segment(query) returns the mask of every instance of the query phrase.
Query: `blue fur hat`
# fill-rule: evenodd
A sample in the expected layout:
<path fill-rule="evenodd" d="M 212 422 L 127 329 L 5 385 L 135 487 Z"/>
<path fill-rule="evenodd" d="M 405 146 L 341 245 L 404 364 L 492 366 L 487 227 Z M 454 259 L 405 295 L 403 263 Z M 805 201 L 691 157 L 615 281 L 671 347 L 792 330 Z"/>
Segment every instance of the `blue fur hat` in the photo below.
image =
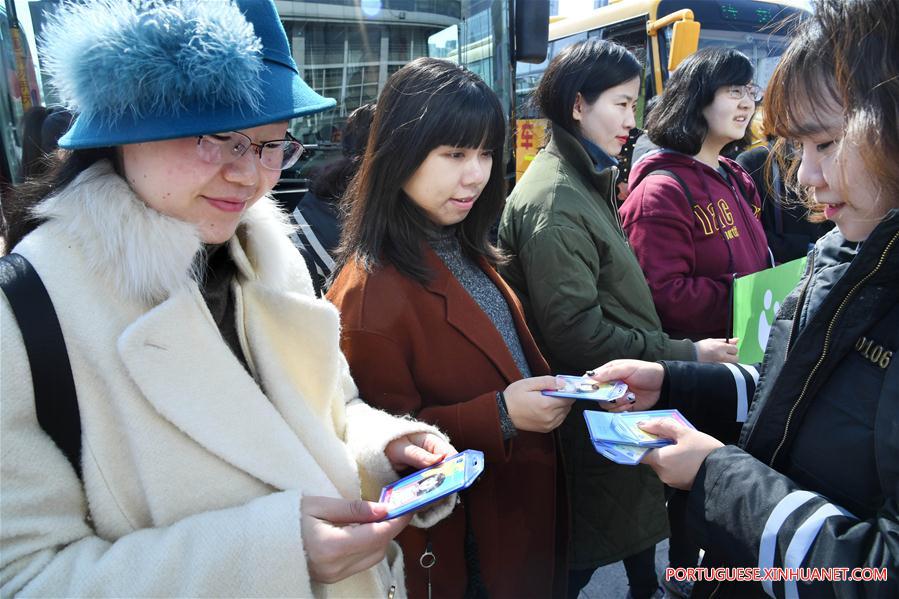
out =
<path fill-rule="evenodd" d="M 79 115 L 59 144 L 64 149 L 101 147 L 176 138 L 248 128 L 318 112 L 333 107 L 336 101 L 318 95 L 302 80 L 290 52 L 287 38 L 272 0 L 90 0 L 64 5 L 48 23 L 42 45 L 48 70 L 66 105 Z"/>

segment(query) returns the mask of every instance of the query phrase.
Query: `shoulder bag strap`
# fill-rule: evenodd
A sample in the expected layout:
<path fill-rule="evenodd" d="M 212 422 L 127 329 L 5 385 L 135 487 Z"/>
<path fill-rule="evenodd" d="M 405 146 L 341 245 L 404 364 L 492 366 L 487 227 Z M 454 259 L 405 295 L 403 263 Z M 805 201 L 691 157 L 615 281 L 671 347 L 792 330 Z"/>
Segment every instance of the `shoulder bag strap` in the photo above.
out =
<path fill-rule="evenodd" d="M 70 363 L 57 315 L 46 289 L 34 268 L 22 255 L 10 254 L 0 260 L 0 286 L 6 296 L 20 329 L 30 365 L 37 419 L 40 425 L 65 454 L 80 478 L 82 474 L 81 467 L 81 424 L 76 392 Z"/>
<path fill-rule="evenodd" d="M 719 163 L 739 190 L 741 197 L 745 203 L 753 207 L 751 198 L 748 196 L 747 191 L 739 177 L 729 165 L 723 162 L 719 162 Z"/>
<path fill-rule="evenodd" d="M 681 177 L 672 171 L 664 169 L 659 169 L 651 172 L 646 176 L 661 175 L 674 179 L 678 183 L 690 204 L 691 208 L 698 205 L 697 204 L 691 192 Z"/>

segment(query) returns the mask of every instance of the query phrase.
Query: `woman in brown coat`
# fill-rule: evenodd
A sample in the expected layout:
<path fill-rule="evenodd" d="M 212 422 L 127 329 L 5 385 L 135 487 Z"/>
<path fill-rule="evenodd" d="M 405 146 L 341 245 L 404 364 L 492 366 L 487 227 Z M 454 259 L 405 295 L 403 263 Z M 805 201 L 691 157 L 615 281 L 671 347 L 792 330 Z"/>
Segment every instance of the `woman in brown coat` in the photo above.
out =
<path fill-rule="evenodd" d="M 398 538 L 405 552 L 408 591 L 412 597 L 438 596 L 549 597 L 564 592 L 567 507 L 553 431 L 564 418 L 572 402 L 540 394 L 555 383 L 525 324 L 519 302 L 493 269 L 500 257 L 487 237 L 503 203 L 502 150 L 505 123 L 497 97 L 477 76 L 444 60 L 419 59 L 394 74 L 380 97 L 364 162 L 350 190 L 351 207 L 341 246 L 341 269 L 327 296 L 340 308 L 343 325 L 342 345 L 363 398 L 378 407 L 433 423 L 448 433 L 457 448 L 483 450 L 487 467 L 477 484 L 462 494 L 462 508 L 430 530 L 410 529 Z M 430 552 L 437 561 L 428 569 L 429 557 Z"/>

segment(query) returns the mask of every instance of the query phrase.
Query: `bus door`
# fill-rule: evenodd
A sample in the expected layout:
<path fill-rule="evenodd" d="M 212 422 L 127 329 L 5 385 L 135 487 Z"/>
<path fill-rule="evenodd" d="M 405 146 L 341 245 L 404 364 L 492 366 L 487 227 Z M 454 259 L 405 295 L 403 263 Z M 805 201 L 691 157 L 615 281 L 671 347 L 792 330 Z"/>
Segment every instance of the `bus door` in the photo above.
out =
<path fill-rule="evenodd" d="M 548 51 L 549 0 L 461 0 L 461 22 L 431 36 L 428 41 L 429 55 L 458 62 L 477 74 L 497 93 L 510 124 L 507 137 L 512 143 L 507 142 L 504 150 L 507 178 L 517 180 L 515 173 L 530 151 L 531 158 L 542 144 L 542 138 L 526 117 L 529 109 L 524 100 L 531 89 L 521 85 L 514 68 L 516 64 L 533 69 L 536 81 L 546 67 Z M 524 153 L 516 146 L 520 143 L 524 144 Z"/>

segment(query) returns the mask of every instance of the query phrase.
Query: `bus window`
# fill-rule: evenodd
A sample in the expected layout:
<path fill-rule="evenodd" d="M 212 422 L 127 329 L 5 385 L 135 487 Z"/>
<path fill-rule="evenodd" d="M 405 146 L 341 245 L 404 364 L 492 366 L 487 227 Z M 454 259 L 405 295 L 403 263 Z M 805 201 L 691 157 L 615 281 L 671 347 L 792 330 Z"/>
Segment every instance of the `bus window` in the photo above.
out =
<path fill-rule="evenodd" d="M 538 64 L 531 64 L 520 62 L 516 63 L 515 91 L 516 97 L 515 107 L 516 111 L 516 118 L 540 118 L 536 110 L 531 104 L 530 97 L 540 80 L 550 61 L 563 49 L 580 41 L 587 39 L 587 32 L 580 33 L 548 43 L 547 59 Z"/>
<path fill-rule="evenodd" d="M 540 64 L 516 63 L 515 90 L 515 131 L 513 136 L 515 169 L 515 181 L 519 178 L 540 149 L 546 144 L 547 125 L 533 99 L 532 95 L 550 62 L 564 48 L 582 39 L 586 39 L 586 31 L 579 34 L 548 43 L 547 58 Z"/>
<path fill-rule="evenodd" d="M 643 108 L 646 98 L 653 96 L 652 69 L 650 64 L 651 56 L 648 50 L 648 37 L 646 33 L 646 19 L 638 18 L 606 27 L 601 30 L 602 37 L 622 45 L 635 55 L 637 59 L 643 67 L 643 83 L 637 107 L 636 118 L 638 128 L 643 126 Z"/>
<path fill-rule="evenodd" d="M 738 50 L 750 58 L 755 68 L 757 84 L 764 88 L 787 46 L 788 40 L 782 25 L 784 20 L 795 15 L 803 15 L 806 11 L 791 6 L 786 2 L 780 3 L 745 0 L 698 2 L 694 0 L 661 0 L 658 10 L 661 16 L 687 7 L 693 11 L 695 20 L 702 25 L 699 41 L 699 48 L 720 46 Z M 660 38 L 660 43 L 664 45 L 666 54 L 672 29 L 668 27 Z M 668 65 L 662 64 L 663 71 Z M 667 80 L 667 71 L 663 75 Z"/>
<path fill-rule="evenodd" d="M 737 49 L 748 57 L 752 62 L 755 69 L 755 79 L 757 84 L 764 89 L 768 82 L 788 43 L 786 37 L 749 32 L 740 32 L 720 30 L 706 31 L 704 29 L 700 39 L 699 48 L 718 46 Z"/>

